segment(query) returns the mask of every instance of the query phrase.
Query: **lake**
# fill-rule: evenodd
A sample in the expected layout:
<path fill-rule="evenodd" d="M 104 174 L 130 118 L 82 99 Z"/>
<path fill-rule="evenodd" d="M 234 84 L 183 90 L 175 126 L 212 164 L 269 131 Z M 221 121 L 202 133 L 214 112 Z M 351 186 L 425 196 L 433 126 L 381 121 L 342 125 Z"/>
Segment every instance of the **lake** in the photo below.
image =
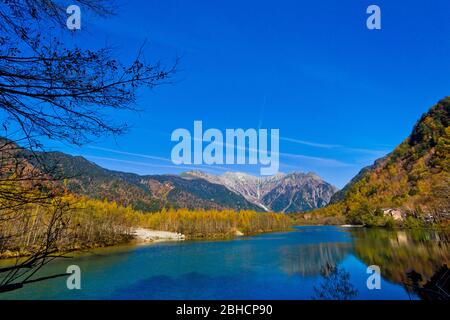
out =
<path fill-rule="evenodd" d="M 422 277 L 421 284 L 425 283 L 444 264 L 450 262 L 449 238 L 447 234 L 423 230 L 390 230 L 340 227 L 332 226 L 304 226 L 288 232 L 273 233 L 222 241 L 192 241 L 160 243 L 100 249 L 82 254 L 75 254 L 73 258 L 54 261 L 38 272 L 40 276 L 64 273 L 68 265 L 78 265 L 81 269 L 81 290 L 67 290 L 66 278 L 58 278 L 30 284 L 16 291 L 0 294 L 0 299 L 318 299 L 322 298 L 341 299 L 419 299 L 419 295 L 412 288 L 407 273 L 413 270 Z M 368 290 L 367 283 L 369 265 L 379 265 L 381 272 L 380 289 Z"/>

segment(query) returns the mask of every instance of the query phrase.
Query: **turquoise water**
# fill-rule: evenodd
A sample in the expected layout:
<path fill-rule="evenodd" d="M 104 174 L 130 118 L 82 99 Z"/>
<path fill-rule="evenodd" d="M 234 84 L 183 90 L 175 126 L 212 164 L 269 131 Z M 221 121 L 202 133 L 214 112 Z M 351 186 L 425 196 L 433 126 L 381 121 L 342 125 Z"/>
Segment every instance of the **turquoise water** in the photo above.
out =
<path fill-rule="evenodd" d="M 449 249 L 439 236 L 427 234 L 418 235 L 405 231 L 368 230 L 327 226 L 313 227 L 298 227 L 290 232 L 265 234 L 225 241 L 195 241 L 175 242 L 96 250 L 92 252 L 53 262 L 40 271 L 39 276 L 64 273 L 68 265 L 78 265 L 81 269 L 81 290 L 67 290 L 66 278 L 57 278 L 27 285 L 21 289 L 0 295 L 0 299 L 311 299 L 320 297 L 320 293 L 336 298 L 363 299 L 417 299 L 416 294 L 407 291 L 402 283 L 406 271 L 412 268 L 421 271 L 426 277 L 426 272 L 432 273 L 448 256 Z M 366 284 L 368 276 L 365 269 L 372 264 L 378 264 L 382 272 L 381 289 L 369 290 Z M 323 292 L 333 290 L 333 281 L 339 281 L 339 287 L 350 289 L 343 292 Z M 329 270 L 341 271 L 336 274 Z"/>

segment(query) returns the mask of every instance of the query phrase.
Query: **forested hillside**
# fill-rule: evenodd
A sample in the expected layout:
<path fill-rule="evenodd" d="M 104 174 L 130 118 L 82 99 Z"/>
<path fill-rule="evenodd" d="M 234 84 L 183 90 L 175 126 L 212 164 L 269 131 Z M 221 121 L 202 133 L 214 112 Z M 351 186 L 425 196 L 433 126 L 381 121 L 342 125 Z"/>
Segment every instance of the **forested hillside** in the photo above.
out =
<path fill-rule="evenodd" d="M 374 225 L 393 224 L 392 219 L 384 214 L 385 209 L 395 209 L 402 213 L 402 218 L 407 224 L 436 223 L 449 223 L 450 203 L 450 98 L 448 97 L 440 101 L 421 117 L 414 127 L 410 136 L 401 143 L 395 150 L 385 157 L 376 161 L 373 166 L 364 169 L 341 191 L 333 197 L 332 204 L 323 209 L 318 210 L 313 214 L 325 216 L 343 216 L 347 222 Z"/>
<path fill-rule="evenodd" d="M 135 174 L 109 170 L 103 168 L 79 156 L 73 156 L 59 152 L 39 153 L 37 157 L 31 157 L 32 164 L 38 168 L 45 166 L 53 168 L 52 173 L 58 177 L 63 177 L 64 187 L 72 193 L 89 197 L 95 199 L 113 201 L 123 206 L 130 206 L 134 209 L 149 212 L 156 212 L 163 209 L 177 208 L 200 209 L 218 209 L 250 210 L 263 211 L 260 207 L 251 203 L 242 196 L 221 185 L 211 183 L 203 179 L 185 179 L 176 175 L 146 175 L 142 176 Z"/>

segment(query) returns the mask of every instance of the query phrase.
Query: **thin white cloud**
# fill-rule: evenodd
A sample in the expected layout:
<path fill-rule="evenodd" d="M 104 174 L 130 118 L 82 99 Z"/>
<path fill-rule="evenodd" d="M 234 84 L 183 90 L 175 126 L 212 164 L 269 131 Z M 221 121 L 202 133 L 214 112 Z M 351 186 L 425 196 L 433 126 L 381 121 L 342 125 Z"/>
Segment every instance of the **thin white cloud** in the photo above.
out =
<path fill-rule="evenodd" d="M 148 154 L 135 153 L 124 151 L 107 148 L 92 146 L 88 146 L 88 148 L 117 154 L 125 155 L 159 161 L 172 163 L 173 165 L 151 165 L 152 166 L 157 167 L 180 168 L 184 167 L 190 169 L 188 168 L 195 169 L 199 169 L 200 166 L 203 168 L 205 167 L 225 171 L 229 170 L 228 168 L 218 165 L 210 165 L 204 164 L 197 166 L 198 167 L 183 164 L 177 165 L 173 164 L 172 159 L 157 156 L 147 155 Z M 143 162 L 139 162 L 139 164 L 144 164 Z M 108 159 L 112 160 L 115 158 L 110 158 Z M 120 160 L 123 161 L 128 161 L 126 160 Z M 120 159 L 115 159 L 118 161 Z M 146 164 L 149 166 L 150 164 Z"/>
<path fill-rule="evenodd" d="M 113 149 L 100 147 L 94 146 L 87 146 L 87 148 L 114 153 L 119 154 L 132 156 L 144 158 L 172 163 L 172 160 L 168 158 L 161 157 L 144 154 L 127 152 Z"/>
<path fill-rule="evenodd" d="M 334 159 L 314 156 L 309 156 L 301 154 L 296 154 L 279 152 L 278 155 L 281 160 L 282 157 L 307 161 L 315 165 L 326 167 L 334 167 L 338 168 L 343 167 L 350 167 L 355 165 Z M 124 155 L 143 158 L 162 162 L 173 163 L 171 159 L 162 157 L 139 153 L 130 152 L 107 148 L 94 146 L 86 146 L 91 149 Z M 145 165 L 155 167 L 179 168 L 182 167 L 194 169 L 205 168 L 216 169 L 224 171 L 231 170 L 229 168 L 218 165 L 209 165 L 203 164 L 196 167 L 189 165 L 156 165 L 146 164 L 142 162 L 136 162 L 135 164 Z M 226 143 L 221 143 L 217 142 L 219 146 L 225 147 L 230 146 L 234 146 L 235 150 L 244 150 L 258 152 L 259 150 L 253 148 L 249 148 L 247 145 L 243 147 Z M 129 160 L 122 160 L 116 159 L 114 160 L 124 162 Z M 200 139 L 192 138 L 193 141 L 197 141 Z M 272 153 L 268 151 L 269 154 L 276 155 L 276 153 Z M 108 158 L 109 160 L 113 160 L 113 158 Z M 324 146 L 326 145 L 318 144 Z"/>
<path fill-rule="evenodd" d="M 389 151 L 383 150 L 377 150 L 362 148 L 356 148 L 335 144 L 325 144 L 319 143 L 303 140 L 295 139 L 287 137 L 280 137 L 280 141 L 281 140 L 297 144 L 305 145 L 319 148 L 328 149 L 335 149 L 356 153 L 363 153 L 380 156 L 384 155 Z"/>
<path fill-rule="evenodd" d="M 220 171 L 227 170 L 226 168 L 222 168 L 217 166 L 202 165 L 197 166 L 181 165 L 168 165 L 154 164 L 143 162 L 126 160 L 108 157 L 95 156 L 91 155 L 83 155 L 85 158 L 95 160 L 102 160 L 122 163 L 141 166 L 157 168 L 161 168 L 184 169 L 197 170 L 204 167 L 205 166 L 209 168 L 208 169 L 215 171 Z"/>
<path fill-rule="evenodd" d="M 286 141 L 298 144 L 316 147 L 321 148 L 329 149 L 334 148 L 338 148 L 343 146 L 331 144 L 324 144 L 308 141 L 296 139 L 285 137 L 280 137 L 280 140 Z"/>
<path fill-rule="evenodd" d="M 333 159 L 329 158 L 318 157 L 302 155 L 300 154 L 280 153 L 280 157 L 281 156 L 297 159 L 306 160 L 311 162 L 317 165 L 328 167 L 352 167 L 356 164 L 352 164 Z"/>
<path fill-rule="evenodd" d="M 285 153 L 279 152 L 278 154 L 280 158 L 283 156 L 287 157 L 300 159 L 313 161 L 318 164 L 329 167 L 345 167 L 354 166 L 354 164 L 347 163 L 337 160 L 329 158 L 310 156 L 299 154 Z M 259 152 L 259 150 L 252 148 L 247 147 L 247 144 L 243 147 L 232 144 L 220 142 L 215 142 L 220 146 L 225 147 L 229 146 L 233 147 L 237 150 L 245 150 L 255 152 Z M 266 154 L 275 155 L 278 153 L 273 153 L 266 149 Z M 193 141 L 203 141 L 202 139 L 192 138 Z"/>

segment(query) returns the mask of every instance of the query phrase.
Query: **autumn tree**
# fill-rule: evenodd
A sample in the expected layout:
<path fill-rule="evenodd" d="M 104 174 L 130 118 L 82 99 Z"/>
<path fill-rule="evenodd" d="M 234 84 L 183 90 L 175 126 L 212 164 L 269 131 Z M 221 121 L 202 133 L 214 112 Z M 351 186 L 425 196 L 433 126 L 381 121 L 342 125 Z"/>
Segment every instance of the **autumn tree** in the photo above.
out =
<path fill-rule="evenodd" d="M 13 289 L 28 281 L 30 276 L 54 254 L 54 244 L 66 224 L 63 212 L 68 204 L 58 202 L 58 191 L 54 187 L 54 181 L 64 178 L 40 159 L 39 152 L 43 151 L 42 138 L 58 140 L 71 144 L 81 145 L 103 135 L 117 135 L 126 131 L 126 124 L 110 122 L 105 114 L 112 110 L 135 110 L 136 90 L 141 87 L 153 88 L 168 81 L 175 70 L 176 62 L 171 67 L 164 67 L 159 63 L 145 64 L 143 49 L 136 53 L 136 58 L 131 64 L 126 65 L 117 60 L 111 47 L 92 50 L 64 43 L 64 33 L 73 32 L 66 28 L 66 9 L 59 0 L 0 0 L 0 132 L 0 188 L 0 224 L 18 223 L 29 205 L 47 206 L 49 211 L 53 213 L 42 241 L 25 261 L 8 268 L 0 269 L 0 291 Z M 113 14 L 112 1 L 96 0 L 73 0 L 81 9 L 105 17 Z M 0 252 L 13 235 L 4 236 L 0 232 Z"/>

